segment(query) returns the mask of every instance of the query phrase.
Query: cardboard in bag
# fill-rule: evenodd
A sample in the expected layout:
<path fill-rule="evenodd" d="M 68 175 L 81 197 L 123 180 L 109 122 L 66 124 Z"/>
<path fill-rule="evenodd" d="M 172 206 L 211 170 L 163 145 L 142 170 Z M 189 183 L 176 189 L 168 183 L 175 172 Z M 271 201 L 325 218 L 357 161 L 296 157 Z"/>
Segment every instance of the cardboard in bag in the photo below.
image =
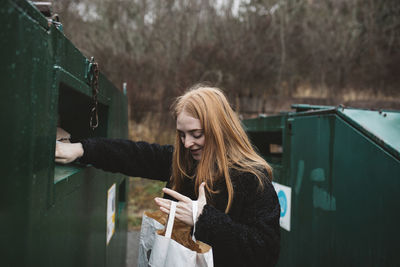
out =
<path fill-rule="evenodd" d="M 192 227 L 176 219 L 175 218 L 171 238 L 180 244 L 189 249 L 198 253 L 204 253 L 208 252 L 211 248 L 210 246 L 200 241 L 193 242 L 191 235 Z M 161 224 L 165 226 L 168 219 L 168 215 L 160 211 L 150 212 L 145 211 L 145 215 L 155 220 Z M 160 235 L 165 236 L 166 229 L 156 231 Z"/>

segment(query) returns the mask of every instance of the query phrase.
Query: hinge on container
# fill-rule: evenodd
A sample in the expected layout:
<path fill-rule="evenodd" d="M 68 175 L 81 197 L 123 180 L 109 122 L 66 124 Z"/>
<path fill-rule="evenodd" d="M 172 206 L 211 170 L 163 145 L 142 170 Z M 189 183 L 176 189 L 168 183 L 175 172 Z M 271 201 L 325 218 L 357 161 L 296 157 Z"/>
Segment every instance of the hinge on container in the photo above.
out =
<path fill-rule="evenodd" d="M 52 24 L 60 31 L 63 32 L 63 26 L 61 22 L 60 21 L 59 16 L 58 14 L 53 14 L 55 15 L 52 15 L 50 19 L 48 19 L 49 23 L 49 27 L 51 23 Z"/>

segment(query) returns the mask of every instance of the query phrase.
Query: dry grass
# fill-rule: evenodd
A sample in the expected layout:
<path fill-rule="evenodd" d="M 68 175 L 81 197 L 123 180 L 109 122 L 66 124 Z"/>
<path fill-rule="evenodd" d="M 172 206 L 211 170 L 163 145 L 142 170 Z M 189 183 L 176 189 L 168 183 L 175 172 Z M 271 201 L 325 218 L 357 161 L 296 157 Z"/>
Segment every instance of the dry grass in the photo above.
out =
<path fill-rule="evenodd" d="M 159 209 L 154 202 L 154 197 L 161 197 L 162 193 L 161 189 L 165 186 L 165 182 L 154 181 L 146 179 L 138 178 L 130 178 L 130 184 L 128 208 L 128 230 L 136 230 L 140 228 L 142 217 L 144 211 L 155 211 Z"/>
<path fill-rule="evenodd" d="M 325 98 L 329 96 L 329 90 L 327 87 L 323 86 L 318 87 L 318 88 L 313 87 L 312 88 L 310 84 L 302 84 L 297 87 L 292 94 L 293 97 L 300 98 Z"/>
<path fill-rule="evenodd" d="M 131 120 L 129 122 L 129 139 L 139 141 L 142 140 L 150 143 L 167 144 L 172 144 L 174 139 L 175 130 L 175 126 L 169 113 L 147 113 L 139 124 Z"/>
<path fill-rule="evenodd" d="M 298 86 L 291 95 L 296 98 L 327 98 L 334 97 L 339 99 L 345 102 L 350 101 L 364 101 L 368 100 L 391 101 L 395 101 L 400 99 L 400 92 L 396 95 L 391 95 L 378 90 L 368 89 L 364 89 L 362 90 L 353 88 L 349 88 L 343 89 L 339 95 L 335 93 L 334 89 L 323 86 L 317 87 L 313 87 L 309 84 L 305 83 Z"/>

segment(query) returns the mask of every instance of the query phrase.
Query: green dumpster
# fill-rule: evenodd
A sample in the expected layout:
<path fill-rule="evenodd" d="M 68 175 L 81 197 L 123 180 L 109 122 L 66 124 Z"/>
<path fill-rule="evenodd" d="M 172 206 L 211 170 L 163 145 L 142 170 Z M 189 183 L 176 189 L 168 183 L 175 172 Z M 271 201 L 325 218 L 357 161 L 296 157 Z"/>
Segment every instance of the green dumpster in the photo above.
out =
<path fill-rule="evenodd" d="M 63 34 L 60 26 L 49 22 L 36 8 L 26 1 L 13 1 L 7 0 L 0 3 L 0 27 L 1 61 L 0 65 L 1 97 L 1 175 L 0 234 L 1 266 L 125 266 L 126 252 L 126 217 L 127 177 L 119 174 L 106 173 L 89 166 L 74 164 L 63 166 L 54 163 L 54 156 L 57 126 L 64 129 L 75 139 L 98 136 L 114 138 L 127 138 L 127 97 L 119 91 L 100 73 L 97 79 L 95 75 L 93 62 L 85 58 Z M 93 131 L 90 126 L 91 110 L 96 105 L 98 110 L 92 114 L 92 124 L 95 124 L 95 114 L 97 111 L 99 124 Z M 94 78 L 98 81 L 97 106 L 91 85 Z"/>
<path fill-rule="evenodd" d="M 399 249 L 400 230 L 398 226 L 400 206 L 399 196 L 400 192 L 400 112 L 367 110 L 339 107 L 327 107 L 303 105 L 293 105 L 296 111 L 273 116 L 261 117 L 244 121 L 248 134 L 259 151 L 274 167 L 274 183 L 281 205 L 281 253 L 278 266 L 400 266 Z"/>

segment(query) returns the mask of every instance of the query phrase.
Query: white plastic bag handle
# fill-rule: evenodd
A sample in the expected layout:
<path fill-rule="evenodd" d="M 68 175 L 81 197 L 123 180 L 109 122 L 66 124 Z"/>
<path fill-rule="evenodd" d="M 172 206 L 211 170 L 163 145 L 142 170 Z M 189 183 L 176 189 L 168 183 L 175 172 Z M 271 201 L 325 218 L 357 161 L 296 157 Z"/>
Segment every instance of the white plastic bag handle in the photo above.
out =
<path fill-rule="evenodd" d="M 193 222 L 193 226 L 192 239 L 195 243 L 196 242 L 195 233 L 196 223 L 197 219 L 198 207 L 198 201 L 192 201 L 192 210 Z"/>
<path fill-rule="evenodd" d="M 171 238 L 172 231 L 174 223 L 176 208 L 176 202 L 172 201 L 171 202 L 170 211 L 168 219 L 166 232 L 164 237 Z"/>
<path fill-rule="evenodd" d="M 166 229 L 165 237 L 170 238 L 171 238 L 174 222 L 176 210 L 176 202 L 172 201 L 171 202 L 170 211 L 167 224 Z M 196 201 L 192 201 L 192 207 L 193 225 L 192 241 L 196 242 L 195 235 L 194 237 L 196 224 L 198 209 L 198 202 Z"/>

